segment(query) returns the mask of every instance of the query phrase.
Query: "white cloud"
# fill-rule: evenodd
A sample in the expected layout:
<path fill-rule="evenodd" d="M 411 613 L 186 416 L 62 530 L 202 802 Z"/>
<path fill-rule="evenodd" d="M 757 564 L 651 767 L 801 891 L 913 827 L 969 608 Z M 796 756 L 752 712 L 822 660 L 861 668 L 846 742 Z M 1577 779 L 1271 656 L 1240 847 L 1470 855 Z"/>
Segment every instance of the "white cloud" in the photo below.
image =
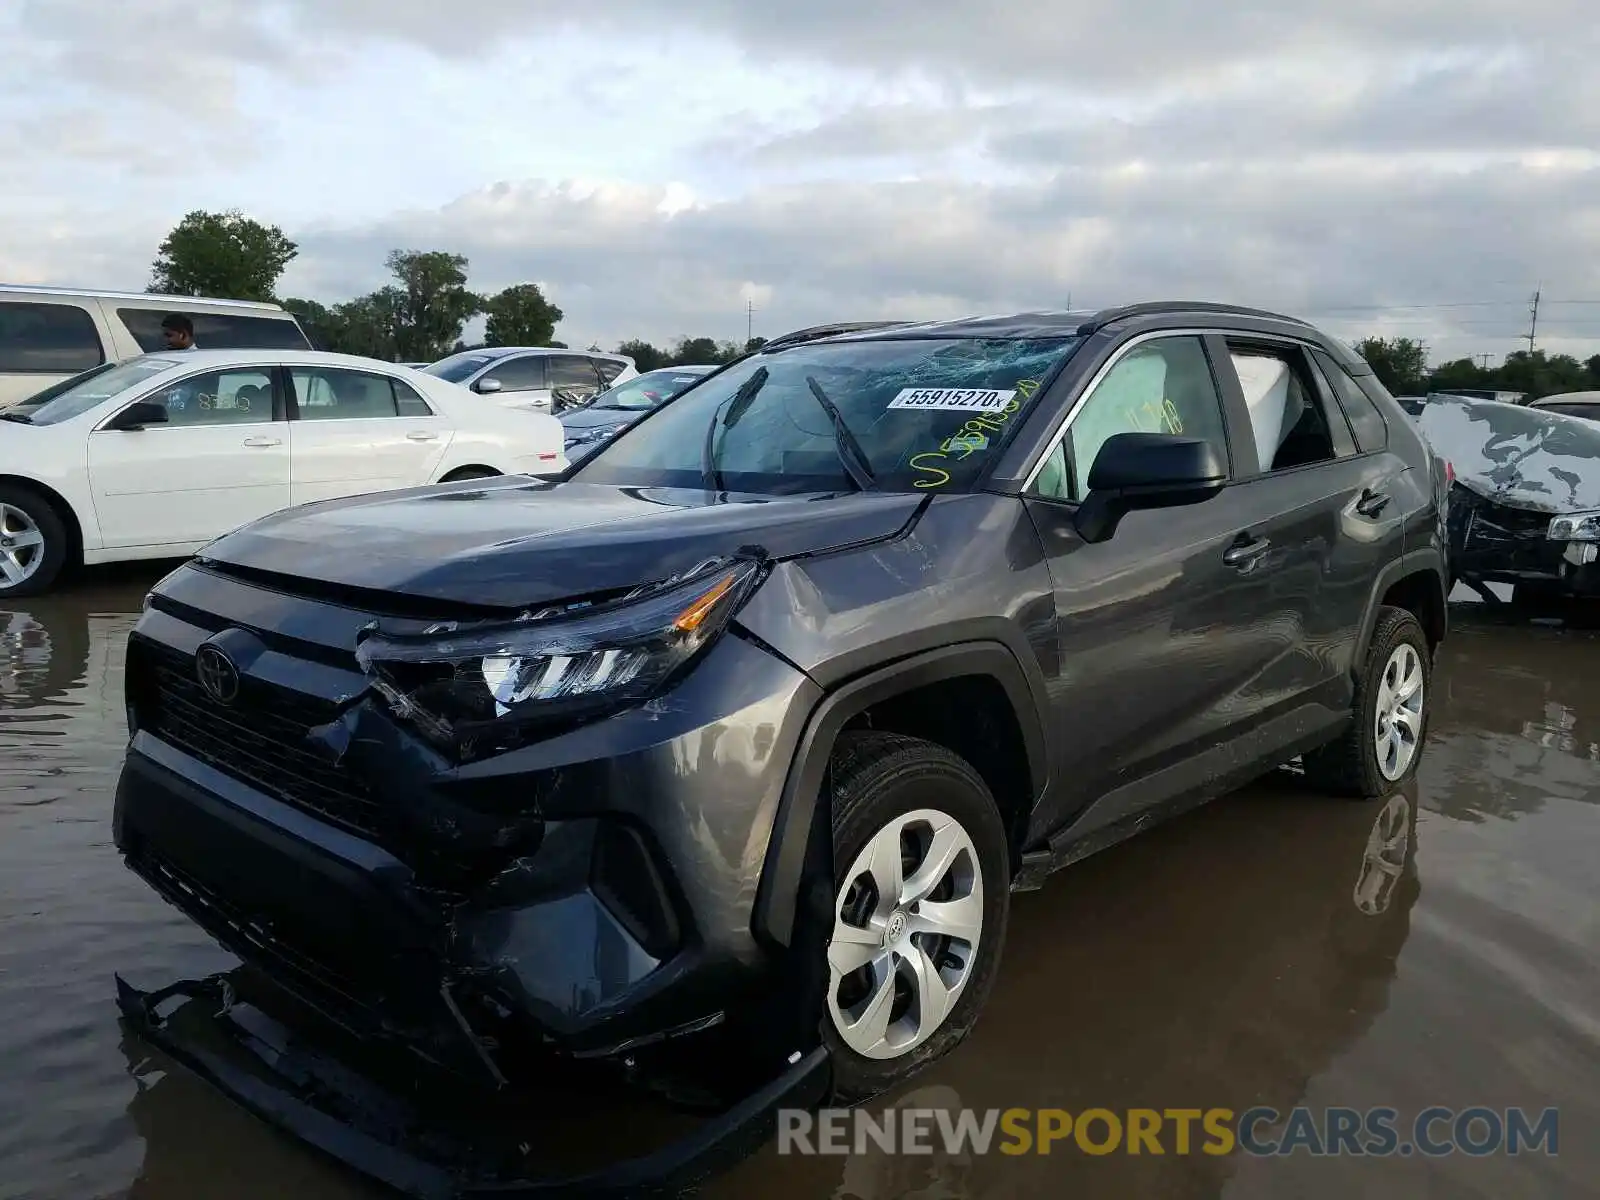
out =
<path fill-rule="evenodd" d="M 0 82 L 0 161 L 23 166 L 0 175 L 0 279 L 142 287 L 156 242 L 190 208 L 240 207 L 283 226 L 303 246 L 283 288 L 331 301 L 378 285 L 389 248 L 444 248 L 469 255 L 478 288 L 540 279 L 568 315 L 560 336 L 571 342 L 696 334 L 742 338 L 748 302 L 763 334 L 831 318 L 918 316 L 1166 296 L 1225 299 L 1296 311 L 1350 337 L 1370 331 L 1426 337 L 1438 356 L 1513 350 L 1527 327 L 1526 295 L 1542 282 L 1541 344 L 1591 355 L 1600 347 L 1600 294 L 1600 33 L 1577 0 L 1245 3 L 1221 11 L 1165 0 L 1118 6 L 1072 2 L 756 5 L 730 0 L 626 0 L 580 6 L 565 0 L 304 0 L 24 0 L 0 11 L 11 74 Z"/>

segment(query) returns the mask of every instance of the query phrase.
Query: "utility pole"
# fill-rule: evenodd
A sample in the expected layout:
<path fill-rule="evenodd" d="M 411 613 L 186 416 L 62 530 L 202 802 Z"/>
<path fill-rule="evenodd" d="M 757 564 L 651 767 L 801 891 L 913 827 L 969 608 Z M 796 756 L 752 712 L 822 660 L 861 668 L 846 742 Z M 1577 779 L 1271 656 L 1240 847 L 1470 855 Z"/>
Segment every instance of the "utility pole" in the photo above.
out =
<path fill-rule="evenodd" d="M 753 340 L 753 300 L 747 299 L 747 335 L 746 346 Z"/>
<path fill-rule="evenodd" d="M 1482 361 L 1482 367 L 1484 370 L 1488 370 L 1489 362 L 1491 355 L 1487 353 L 1478 356 Z"/>
<path fill-rule="evenodd" d="M 1542 284 L 1533 295 L 1531 303 L 1531 317 L 1530 330 L 1528 336 L 1528 348 L 1530 356 L 1534 353 L 1538 313 L 1542 289 Z"/>

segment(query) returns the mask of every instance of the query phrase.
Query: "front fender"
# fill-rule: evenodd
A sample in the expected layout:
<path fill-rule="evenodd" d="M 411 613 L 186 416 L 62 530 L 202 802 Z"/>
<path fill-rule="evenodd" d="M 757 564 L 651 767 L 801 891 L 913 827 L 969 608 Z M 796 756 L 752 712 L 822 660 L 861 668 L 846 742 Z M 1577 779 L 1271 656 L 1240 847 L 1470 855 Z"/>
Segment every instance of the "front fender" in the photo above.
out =
<path fill-rule="evenodd" d="M 771 831 L 752 916 L 752 930 L 759 939 L 780 947 L 790 946 L 808 870 L 832 876 L 831 822 L 823 792 L 835 740 L 848 722 L 873 705 L 913 689 L 959 677 L 977 675 L 993 678 L 1004 690 L 1022 731 L 1032 795 L 1036 800 L 1049 783 L 1048 745 L 1031 687 L 1016 656 L 1002 643 L 985 641 L 951 645 L 886 664 L 835 687 L 818 702 L 810 714 L 783 789 Z"/>

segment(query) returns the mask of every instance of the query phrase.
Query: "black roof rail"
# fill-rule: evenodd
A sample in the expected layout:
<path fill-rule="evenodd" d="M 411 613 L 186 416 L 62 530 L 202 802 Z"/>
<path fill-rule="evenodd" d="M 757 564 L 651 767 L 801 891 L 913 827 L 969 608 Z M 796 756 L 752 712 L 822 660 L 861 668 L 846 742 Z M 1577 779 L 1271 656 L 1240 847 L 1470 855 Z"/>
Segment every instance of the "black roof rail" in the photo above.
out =
<path fill-rule="evenodd" d="M 1235 305 L 1211 302 L 1157 301 L 1132 304 L 1101 310 L 1077 328 L 1079 336 L 1087 336 L 1117 321 L 1132 317 L 1151 315 L 1180 314 L 1187 312 L 1244 316 L 1277 320 L 1310 328 L 1309 323 L 1301 319 L 1274 312 Z"/>
<path fill-rule="evenodd" d="M 826 324 L 797 330 L 769 340 L 762 345 L 761 352 L 836 335 L 885 328 L 904 327 L 914 323 L 909 321 L 868 321 Z"/>

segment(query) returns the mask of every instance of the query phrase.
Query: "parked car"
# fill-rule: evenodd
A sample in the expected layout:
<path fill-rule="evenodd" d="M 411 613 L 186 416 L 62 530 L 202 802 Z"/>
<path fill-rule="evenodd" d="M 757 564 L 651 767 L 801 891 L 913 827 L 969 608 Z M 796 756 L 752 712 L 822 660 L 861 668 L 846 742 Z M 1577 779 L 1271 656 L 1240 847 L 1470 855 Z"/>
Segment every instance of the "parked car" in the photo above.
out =
<path fill-rule="evenodd" d="M 147 294 L 0 285 L 0 410 L 91 367 L 165 349 L 160 322 L 174 312 L 191 318 L 198 349 L 308 349 L 311 345 L 293 316 L 276 304 Z"/>
<path fill-rule="evenodd" d="M 1432 394 L 1409 406 L 1425 438 L 1451 462 L 1453 479 L 1449 509 L 1452 566 L 1455 576 L 1489 601 L 1500 598 L 1487 584 L 1510 585 L 1513 603 L 1600 595 L 1600 425 L 1543 403 L 1516 405 L 1447 394 Z"/>
<path fill-rule="evenodd" d="M 1228 306 L 1153 303 L 1095 313 L 1045 313 L 783 336 L 640 419 L 558 482 L 517 480 L 332 502 L 272 516 L 225 537 L 155 587 L 126 654 L 132 739 L 115 798 L 115 840 L 131 869 L 251 967 L 150 992 L 122 981 L 119 1003 L 140 1034 L 274 1123 L 390 1182 L 451 1195 L 540 1165 L 484 1149 L 494 1121 L 462 1120 L 466 1096 L 524 1096 L 575 1063 L 730 1105 L 662 1159 L 619 1165 L 610 1183 L 666 1168 L 692 1174 L 783 1106 L 864 1099 L 908 1079 L 962 1042 L 999 971 L 1011 896 L 1070 863 L 1299 757 L 1306 784 L 1355 798 L 1392 796 L 1414 777 L 1428 727 L 1435 651 L 1446 633 L 1444 469 L 1366 365 L 1338 341 L 1297 320 Z M 360 1050 L 301 1015 L 304 1004 L 361 1035 Z M 196 998 L 166 1021 L 154 1009 L 179 995 Z"/>
<path fill-rule="evenodd" d="M 1581 391 L 1551 395 L 1531 402 L 1526 407 L 1543 411 L 1550 411 L 1594 421 L 1600 421 L 1600 391 Z"/>
<path fill-rule="evenodd" d="M 186 556 L 233 528 L 289 506 L 352 495 L 504 473 L 555 473 L 567 468 L 559 423 L 552 417 L 485 406 L 456 386 L 392 364 L 314 351 L 199 350 L 143 356 L 97 368 L 0 413 L 0 598 L 44 592 L 69 564 Z"/>
<path fill-rule="evenodd" d="M 573 461 L 592 453 L 639 418 L 720 368 L 716 365 L 686 365 L 659 369 L 638 375 L 599 394 L 592 402 L 561 412 L 559 418 L 565 430 L 565 444 L 568 455 Z"/>
<path fill-rule="evenodd" d="M 424 372 L 492 397 L 508 407 L 532 408 L 557 415 L 563 408 L 579 406 L 615 384 L 635 377 L 638 373 L 633 360 L 623 355 L 529 347 L 496 347 L 461 352 L 423 368 Z"/>

